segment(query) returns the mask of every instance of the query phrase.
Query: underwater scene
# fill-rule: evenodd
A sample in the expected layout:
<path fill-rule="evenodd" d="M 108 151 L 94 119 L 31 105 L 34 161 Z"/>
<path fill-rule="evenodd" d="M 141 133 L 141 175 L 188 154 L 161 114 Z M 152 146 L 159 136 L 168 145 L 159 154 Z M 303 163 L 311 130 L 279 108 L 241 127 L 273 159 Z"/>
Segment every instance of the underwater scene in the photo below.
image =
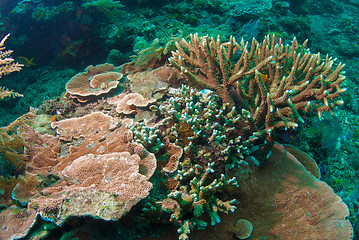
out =
<path fill-rule="evenodd" d="M 359 0 L 126 0 L 0 0 L 0 240 L 16 239 L 43 240 L 275 240 L 342 240 L 359 239 Z"/>

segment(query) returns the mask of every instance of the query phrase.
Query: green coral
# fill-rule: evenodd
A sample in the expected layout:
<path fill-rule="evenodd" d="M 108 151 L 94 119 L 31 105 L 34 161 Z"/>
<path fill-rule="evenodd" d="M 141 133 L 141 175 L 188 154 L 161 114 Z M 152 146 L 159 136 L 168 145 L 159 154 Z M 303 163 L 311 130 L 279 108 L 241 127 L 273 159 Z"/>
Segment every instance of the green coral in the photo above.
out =
<path fill-rule="evenodd" d="M 88 2 L 87 2 L 82 5 L 85 9 L 90 8 L 95 8 L 99 11 L 103 13 L 110 21 L 114 20 L 123 12 L 119 9 L 121 9 L 125 6 L 119 3 L 119 1 L 111 0 L 92 0 Z"/>
<path fill-rule="evenodd" d="M 243 141 L 238 128 L 238 123 L 241 117 L 237 112 L 235 107 L 226 103 L 222 103 L 221 99 L 215 94 L 208 90 L 202 91 L 198 91 L 190 87 L 184 85 L 176 94 L 169 99 L 169 104 L 162 104 L 159 108 L 166 116 L 166 124 L 172 128 L 168 135 L 173 139 L 177 139 L 179 145 L 183 146 L 185 151 L 197 155 L 197 162 L 201 158 L 206 158 L 205 162 L 218 161 L 224 161 L 230 164 L 234 167 L 237 163 L 243 159 L 244 155 L 250 154 L 249 149 L 244 146 L 249 145 Z M 185 128 L 188 124 L 191 131 L 186 133 L 187 139 L 183 139 L 181 130 Z M 245 140 L 252 141 L 257 138 L 253 137 Z"/>
<path fill-rule="evenodd" d="M 149 151 L 155 154 L 159 153 L 161 149 L 163 149 L 164 145 L 163 141 L 163 136 L 160 135 L 160 131 L 155 127 L 149 127 L 143 122 L 139 122 L 139 123 L 129 126 L 130 128 L 133 132 L 135 141 L 139 143 L 140 143 L 144 144 L 145 148 Z"/>
<path fill-rule="evenodd" d="M 244 161 L 245 156 L 250 154 L 249 149 L 243 144 L 235 126 L 239 117 L 234 107 L 222 103 L 221 99 L 211 91 L 199 91 L 187 86 L 182 87 L 158 107 L 151 108 L 158 113 L 159 123 L 153 126 L 147 126 L 147 122 L 141 122 L 131 127 L 135 141 L 143 144 L 150 151 L 157 154 L 164 153 L 165 137 L 179 146 L 183 147 L 185 151 L 184 158 L 180 160 L 177 170 L 170 178 L 179 184 L 172 190 L 162 202 L 163 218 L 169 214 L 169 221 L 178 226 L 179 239 L 187 239 L 191 229 L 204 229 L 209 223 L 213 225 L 220 222 L 219 212 L 232 212 L 236 209 L 234 205 L 236 200 L 230 197 L 232 192 L 237 188 L 238 184 L 235 177 L 229 177 L 222 169 L 239 168 Z M 158 215 L 158 207 L 155 203 L 152 207 L 144 207 L 143 212 Z"/>

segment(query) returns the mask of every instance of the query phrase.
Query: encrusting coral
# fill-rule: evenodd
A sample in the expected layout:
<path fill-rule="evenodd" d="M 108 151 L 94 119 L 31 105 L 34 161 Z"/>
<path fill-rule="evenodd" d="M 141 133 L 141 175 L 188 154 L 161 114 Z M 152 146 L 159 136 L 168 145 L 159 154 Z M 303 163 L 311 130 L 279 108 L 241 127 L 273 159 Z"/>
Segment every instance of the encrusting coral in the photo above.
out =
<path fill-rule="evenodd" d="M 144 98 L 141 94 L 137 93 L 131 93 L 127 94 L 123 93 L 107 99 L 106 101 L 110 104 L 116 105 L 116 111 L 120 114 L 130 115 L 131 114 L 135 114 L 138 112 L 139 108 L 144 108 L 155 102 L 157 100 L 150 98 Z"/>
<path fill-rule="evenodd" d="M 4 46 L 5 42 L 11 34 L 6 34 L 0 42 L 0 78 L 4 77 L 2 76 L 16 71 L 20 71 L 23 65 L 14 61 L 14 60 L 11 56 L 12 50 L 4 50 L 6 49 Z M 0 87 L 0 99 L 4 99 L 6 97 L 22 97 L 23 95 L 13 91 L 14 90 L 9 90 L 4 87 Z"/>
<path fill-rule="evenodd" d="M 130 81 L 130 85 L 131 91 L 138 93 L 140 93 L 143 97 L 148 98 L 159 98 L 163 96 L 164 95 L 160 93 L 163 92 L 168 88 L 168 84 L 159 77 L 157 75 L 158 70 L 155 69 L 155 70 L 143 72 L 139 72 L 135 74 L 132 76 L 127 76 L 127 77 Z"/>

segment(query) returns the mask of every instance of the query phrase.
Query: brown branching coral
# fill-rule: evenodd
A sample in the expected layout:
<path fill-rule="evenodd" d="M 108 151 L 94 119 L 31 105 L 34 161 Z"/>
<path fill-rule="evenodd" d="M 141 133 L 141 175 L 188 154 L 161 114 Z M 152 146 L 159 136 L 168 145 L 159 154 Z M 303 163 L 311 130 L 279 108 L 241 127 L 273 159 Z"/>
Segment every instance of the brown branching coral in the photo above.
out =
<path fill-rule="evenodd" d="M 199 87 L 209 89 L 217 93 L 224 102 L 236 107 L 241 116 L 241 126 L 249 128 L 249 132 L 260 132 L 264 130 L 269 134 L 274 128 L 283 127 L 296 127 L 298 120 L 303 121 L 300 115 L 300 111 L 317 111 L 320 117 L 323 111 L 330 111 L 335 107 L 343 103 L 339 98 L 340 94 L 346 90 L 339 86 L 346 78 L 341 74 L 344 64 L 340 63 L 332 69 L 335 60 L 326 56 L 324 61 L 319 54 L 312 54 L 305 48 L 307 40 L 300 46 L 295 38 L 290 45 L 284 45 L 281 39 L 277 39 L 273 36 L 267 35 L 261 44 L 254 39 L 251 44 L 242 40 L 238 44 L 233 36 L 228 42 L 221 43 L 219 35 L 216 40 L 212 37 L 206 36 L 199 38 L 197 34 L 191 36 L 190 42 L 183 39 L 177 44 L 177 51 L 172 53 L 171 64 L 176 68 L 193 84 Z"/>
<path fill-rule="evenodd" d="M 11 56 L 12 50 L 4 50 L 6 49 L 4 46 L 5 42 L 11 34 L 7 34 L 0 42 L 0 78 L 2 78 L 2 76 L 16 71 L 20 71 L 23 65 L 16 62 L 14 62 L 14 60 Z M 14 90 L 9 90 L 4 87 L 0 87 L 0 99 L 4 99 L 6 97 L 21 97 L 24 95 L 14 92 L 12 91 Z"/>

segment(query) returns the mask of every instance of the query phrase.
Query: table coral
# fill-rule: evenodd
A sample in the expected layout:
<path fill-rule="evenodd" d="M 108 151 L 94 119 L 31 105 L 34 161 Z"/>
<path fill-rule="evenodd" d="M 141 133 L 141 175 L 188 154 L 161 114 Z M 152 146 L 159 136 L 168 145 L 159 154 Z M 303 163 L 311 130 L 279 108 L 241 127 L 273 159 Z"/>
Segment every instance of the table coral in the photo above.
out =
<path fill-rule="evenodd" d="M 153 71 L 138 72 L 131 76 L 129 74 L 128 78 L 130 81 L 130 88 L 133 92 L 141 94 L 143 97 L 148 98 L 159 98 L 163 96 L 162 92 L 168 88 L 168 84 L 159 77 L 158 77 L 156 73 L 160 71 L 158 70 L 151 70 Z"/>
<path fill-rule="evenodd" d="M 136 154 L 131 154 L 128 152 L 113 153 L 96 155 L 90 154 L 85 155 L 76 159 L 61 172 L 62 180 L 57 183 L 52 187 L 47 188 L 41 192 L 45 195 L 32 200 L 30 204 L 36 204 L 41 216 L 45 219 L 61 224 L 70 216 L 80 216 L 87 215 L 108 220 L 115 220 L 120 218 L 130 210 L 137 203 L 148 195 L 152 185 L 146 176 L 140 173 L 140 166 L 141 158 Z"/>
<path fill-rule="evenodd" d="M 72 98 L 76 98 L 80 102 L 86 102 L 96 97 L 107 93 L 118 86 L 119 82 L 123 75 L 122 73 L 117 72 L 115 67 L 110 64 L 99 64 L 101 65 L 93 66 L 91 65 L 86 68 L 84 72 L 79 73 L 72 77 L 66 85 L 66 90 Z"/>
<path fill-rule="evenodd" d="M 132 123 L 130 119 L 122 120 L 97 112 L 80 118 L 68 119 L 52 123 L 52 127 L 56 129 L 58 136 L 42 135 L 36 132 L 27 125 L 20 126 L 22 139 L 29 143 L 29 162 L 26 168 L 27 172 L 26 176 L 13 180 L 14 184 L 2 182 L 1 184 L 7 184 L 6 194 L 9 199 L 5 204 L 14 206 L 15 201 L 24 205 L 38 213 L 45 219 L 60 225 L 70 216 L 80 216 L 87 215 L 108 220 L 115 220 L 120 218 L 142 199 L 148 195 L 153 184 L 147 180 L 154 174 L 157 165 L 155 156 L 144 149 L 142 145 L 132 142 L 132 133 L 128 129 L 127 125 Z M 13 234 L 18 234 L 23 230 L 19 230 Z M 49 180 L 53 175 L 54 181 Z"/>

